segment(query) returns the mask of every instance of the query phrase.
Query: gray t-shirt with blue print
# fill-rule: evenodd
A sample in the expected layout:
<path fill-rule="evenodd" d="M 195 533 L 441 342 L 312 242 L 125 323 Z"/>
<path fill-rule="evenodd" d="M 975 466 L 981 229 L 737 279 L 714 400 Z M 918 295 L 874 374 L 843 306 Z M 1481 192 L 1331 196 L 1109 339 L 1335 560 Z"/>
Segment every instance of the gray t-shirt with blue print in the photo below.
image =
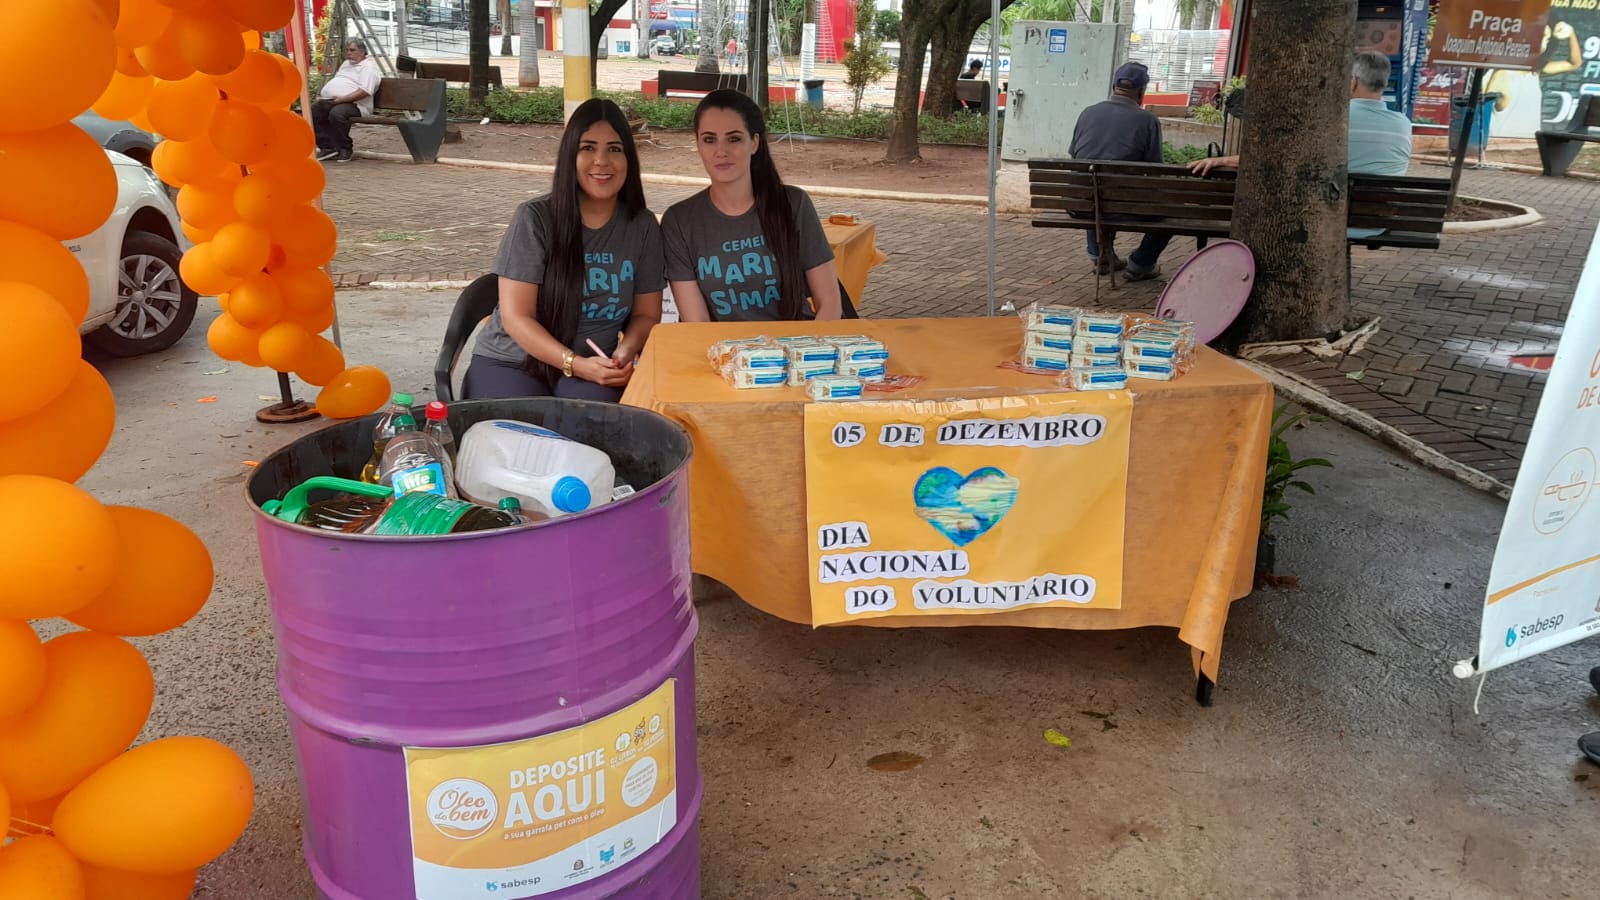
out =
<path fill-rule="evenodd" d="M 766 243 L 758 212 L 753 208 L 740 216 L 729 216 L 715 208 L 706 189 L 668 208 L 661 223 L 668 281 L 696 281 L 713 321 L 773 321 L 779 319 L 777 265 Z M 798 187 L 785 186 L 799 239 L 800 261 L 806 272 L 833 259 L 833 254 L 810 197 Z M 806 318 L 811 318 L 810 305 L 806 307 Z"/>
<path fill-rule="evenodd" d="M 620 205 L 611 220 L 599 229 L 583 228 L 583 247 L 586 265 L 578 330 L 571 349 L 579 355 L 593 355 L 585 340 L 591 339 L 608 353 L 612 352 L 632 312 L 634 294 L 659 292 L 664 284 L 661 233 L 653 213 L 645 208 L 631 218 Z M 550 241 L 550 202 L 547 194 L 519 205 L 502 240 L 494 267 L 496 275 L 542 286 Z M 480 334 L 473 351 L 477 355 L 509 362 L 523 362 L 529 354 L 507 333 L 497 308 Z"/>

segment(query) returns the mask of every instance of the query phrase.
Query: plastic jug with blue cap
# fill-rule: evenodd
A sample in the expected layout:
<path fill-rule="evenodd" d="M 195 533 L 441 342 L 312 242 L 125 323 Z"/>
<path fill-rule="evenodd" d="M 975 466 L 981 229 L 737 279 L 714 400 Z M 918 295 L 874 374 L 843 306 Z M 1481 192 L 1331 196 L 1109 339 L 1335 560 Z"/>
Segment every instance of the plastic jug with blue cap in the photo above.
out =
<path fill-rule="evenodd" d="M 525 510 L 552 518 L 597 507 L 612 501 L 615 476 L 613 463 L 605 452 L 573 440 L 545 427 L 510 420 L 485 420 L 472 425 L 461 438 L 456 463 L 456 486 L 464 498 L 492 507 L 507 497 L 515 498 Z"/>

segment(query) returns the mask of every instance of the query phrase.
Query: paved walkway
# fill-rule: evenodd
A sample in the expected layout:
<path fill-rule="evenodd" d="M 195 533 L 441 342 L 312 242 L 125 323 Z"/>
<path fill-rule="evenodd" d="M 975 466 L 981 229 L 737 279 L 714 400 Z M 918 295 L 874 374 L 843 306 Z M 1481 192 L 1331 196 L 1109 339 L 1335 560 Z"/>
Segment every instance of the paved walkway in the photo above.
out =
<path fill-rule="evenodd" d="M 1512 355 L 1553 351 L 1600 212 L 1600 183 L 1472 169 L 1464 173 L 1463 194 L 1509 199 L 1538 208 L 1545 222 L 1517 230 L 1444 237 L 1439 251 L 1354 251 L 1352 297 L 1358 316 L 1383 316 L 1382 328 L 1363 350 L 1335 365 L 1301 356 L 1276 365 L 1293 376 L 1462 462 L 1508 484 L 1513 479 L 1544 382 L 1544 375 L 1512 365 Z M 489 269 L 505 223 L 516 204 L 547 189 L 548 176 L 498 170 L 360 160 L 330 167 L 326 204 L 340 226 L 340 252 L 331 265 L 342 287 L 374 282 L 467 280 Z M 878 224 L 878 242 L 890 260 L 873 271 L 861 308 L 870 317 L 978 315 L 986 311 L 986 215 L 980 208 L 933 204 L 817 198 L 821 212 L 855 211 Z M 1002 216 L 998 223 L 997 303 L 1041 300 L 1134 309 L 1152 309 L 1162 282 L 1122 285 L 1097 297 L 1078 234 L 1030 227 L 1025 216 Z M 659 211 L 697 189 L 647 184 L 649 203 Z M 1174 240 L 1161 265 L 1170 273 L 1193 251 L 1191 241 Z M 1418 165 L 1415 174 L 1443 175 L 1443 168 Z M 790 181 L 806 183 L 805 172 L 787 172 Z"/>

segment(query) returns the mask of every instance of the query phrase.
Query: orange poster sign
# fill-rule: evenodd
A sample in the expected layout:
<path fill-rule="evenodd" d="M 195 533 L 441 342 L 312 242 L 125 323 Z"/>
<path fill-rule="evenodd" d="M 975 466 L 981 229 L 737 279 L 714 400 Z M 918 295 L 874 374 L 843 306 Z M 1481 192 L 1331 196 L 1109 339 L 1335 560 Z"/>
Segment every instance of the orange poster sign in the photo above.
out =
<path fill-rule="evenodd" d="M 1543 45 L 1550 0 L 1440 0 L 1429 46 L 1428 64 L 1434 67 L 1452 65 L 1533 71 Z"/>

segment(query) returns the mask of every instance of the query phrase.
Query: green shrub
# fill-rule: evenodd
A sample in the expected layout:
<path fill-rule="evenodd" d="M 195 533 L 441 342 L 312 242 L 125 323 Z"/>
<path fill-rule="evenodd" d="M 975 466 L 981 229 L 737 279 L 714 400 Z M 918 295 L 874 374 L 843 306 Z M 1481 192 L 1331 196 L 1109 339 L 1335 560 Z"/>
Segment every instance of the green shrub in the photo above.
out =
<path fill-rule="evenodd" d="M 1176 146 L 1170 143 L 1162 143 L 1163 162 L 1172 165 L 1179 165 L 1205 158 L 1207 154 L 1204 148 L 1189 146 Z"/>

